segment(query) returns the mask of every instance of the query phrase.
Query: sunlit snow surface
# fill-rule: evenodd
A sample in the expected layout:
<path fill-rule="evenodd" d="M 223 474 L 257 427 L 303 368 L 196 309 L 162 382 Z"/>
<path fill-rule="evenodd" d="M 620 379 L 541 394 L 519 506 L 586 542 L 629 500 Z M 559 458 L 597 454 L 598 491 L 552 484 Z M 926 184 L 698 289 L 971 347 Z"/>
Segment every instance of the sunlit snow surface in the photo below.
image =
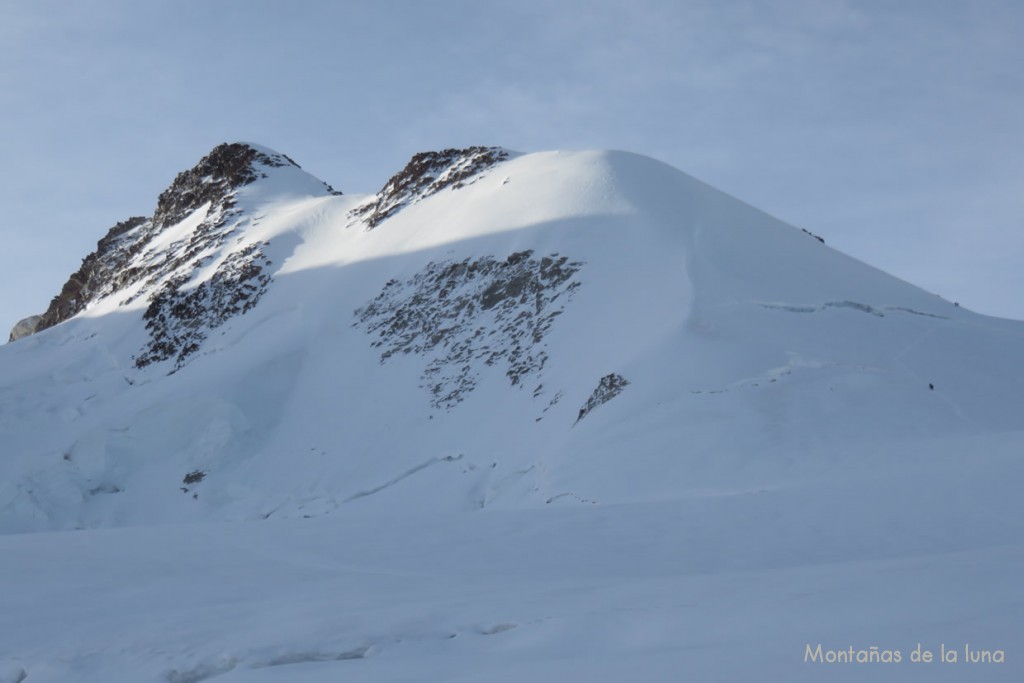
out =
<path fill-rule="evenodd" d="M 0 348 L 0 531 L 0 681 L 486 681 L 1013 680 L 1024 674 L 1024 505 L 1018 492 L 1024 469 L 1024 323 L 981 317 L 846 257 L 814 239 L 655 161 L 622 152 L 514 155 L 464 184 L 415 202 L 369 231 L 352 211 L 370 198 L 328 195 L 291 167 L 240 190 L 237 204 L 246 220 L 217 258 L 256 243 L 273 265 L 273 280 L 256 307 L 212 330 L 188 362 L 134 366 L 146 342 L 145 301 L 115 294 L 62 325 Z M 830 650 L 900 650 L 900 663 L 805 663 L 806 645 Z M 916 644 L 937 654 L 941 645 L 959 651 L 958 663 L 910 663 Z M 604 378 L 613 373 L 629 383 L 581 417 Z M 966 663 L 963 646 L 1004 653 L 1004 663 Z M 203 219 L 193 215 L 163 237 L 170 244 Z M 392 306 L 376 317 L 361 315 L 374 300 Z M 576 266 L 563 277 L 549 270 L 563 257 Z M 439 402 L 436 384 L 458 395 Z"/>

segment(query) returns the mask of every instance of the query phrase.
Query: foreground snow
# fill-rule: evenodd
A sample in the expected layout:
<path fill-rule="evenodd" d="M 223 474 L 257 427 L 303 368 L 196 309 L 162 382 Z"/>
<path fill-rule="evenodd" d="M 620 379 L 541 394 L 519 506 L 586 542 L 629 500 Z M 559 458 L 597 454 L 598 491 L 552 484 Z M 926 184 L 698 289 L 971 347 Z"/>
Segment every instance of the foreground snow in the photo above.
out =
<path fill-rule="evenodd" d="M 1020 505 L 1005 478 L 1019 480 L 1020 468 L 1004 454 L 981 458 L 985 466 L 961 473 L 966 488 L 937 491 L 915 485 L 911 476 L 884 477 L 860 503 L 863 481 L 847 481 L 757 493 L 710 496 L 660 503 L 353 519 L 342 518 L 164 526 L 0 537 L 0 681 L 60 682 L 307 681 L 703 681 L 782 680 L 1007 681 L 1024 674 L 1019 648 L 1024 621 L 1024 587 L 1018 577 L 1024 562 Z M 901 650 L 900 664 L 804 663 L 806 646 L 829 650 Z M 938 652 L 940 645 L 961 650 L 958 664 L 909 662 L 917 643 Z M 968 664 L 963 661 L 963 646 L 1005 651 L 1005 663 Z M 980 489 L 992 489 L 991 507 L 976 505 Z"/>

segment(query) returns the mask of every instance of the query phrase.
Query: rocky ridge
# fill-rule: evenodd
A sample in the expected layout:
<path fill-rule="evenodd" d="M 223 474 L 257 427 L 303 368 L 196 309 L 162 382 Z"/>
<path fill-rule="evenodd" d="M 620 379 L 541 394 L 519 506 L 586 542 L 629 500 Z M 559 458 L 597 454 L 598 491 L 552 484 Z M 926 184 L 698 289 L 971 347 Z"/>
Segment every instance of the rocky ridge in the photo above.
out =
<path fill-rule="evenodd" d="M 255 273 L 268 263 L 258 248 L 249 248 L 226 259 L 207 284 L 199 286 L 201 294 L 181 292 L 199 266 L 207 265 L 229 236 L 250 222 L 237 208 L 235 196 L 239 189 L 267 176 L 270 169 L 300 166 L 288 157 L 244 143 L 219 144 L 194 167 L 178 174 L 169 187 L 160 194 L 152 217 L 132 217 L 113 226 L 62 287 L 29 334 L 44 330 L 71 318 L 99 299 L 139 286 L 122 300 L 122 305 L 146 296 L 152 301 L 145 318 L 153 339 L 135 360 L 138 367 L 175 356 L 179 363 L 195 348 L 200 318 L 209 326 L 234 314 L 236 303 L 241 311 L 249 310 L 269 281 L 269 276 Z M 187 238 L 160 249 L 153 247 L 154 238 L 207 205 L 203 220 Z M 192 333 L 169 333 L 175 319 Z M 26 335 L 25 324 L 11 331 L 11 341 Z M 201 299 L 209 309 L 197 316 Z M 325 183 L 324 192 L 342 194 Z"/>
<path fill-rule="evenodd" d="M 241 234 L 259 220 L 237 207 L 236 191 L 265 177 L 274 169 L 299 166 L 288 156 L 244 143 L 224 143 L 214 148 L 192 168 L 180 173 L 158 199 L 152 217 L 135 216 L 113 226 L 71 276 L 43 314 L 21 321 L 11 333 L 11 341 L 66 321 L 99 300 L 118 293 L 121 306 L 140 300 L 148 302 L 143 318 L 150 338 L 132 359 L 136 368 L 169 361 L 171 373 L 177 371 L 200 349 L 209 332 L 255 307 L 272 281 L 263 242 L 242 243 Z M 496 334 L 507 338 L 510 346 L 500 352 L 472 341 L 456 344 L 434 330 L 421 330 L 433 340 L 417 349 L 425 353 L 438 345 L 449 347 L 445 358 L 436 358 L 424 371 L 423 380 L 438 407 L 455 405 L 476 380 L 451 368 L 470 354 L 489 352 L 488 366 L 504 361 L 514 386 L 525 375 L 538 373 L 546 358 L 540 345 L 543 334 L 561 310 L 547 307 L 567 286 L 566 295 L 579 283 L 567 281 L 580 265 L 556 254 L 533 260 L 531 251 L 500 261 L 490 257 L 460 264 L 434 263 L 407 284 L 414 290 L 411 301 L 393 302 L 396 290 L 388 288 L 356 314 L 370 327 L 394 330 L 406 324 L 383 313 L 387 301 L 403 309 L 396 314 L 407 319 L 442 314 L 434 322 L 447 319 L 449 335 L 469 326 L 489 340 Z M 510 155 L 502 148 L 478 146 L 418 153 L 372 199 L 349 214 L 369 230 L 410 205 L 446 189 L 456 189 L 475 182 L 481 174 Z M 196 226 L 169 244 L 159 236 L 199 211 L 206 211 Z M 441 309 L 409 313 L 424 298 L 446 297 L 453 287 L 474 290 L 441 302 Z M 493 316 L 496 328 L 487 332 L 477 315 Z M 514 318 L 509 307 L 514 299 L 525 314 Z M 236 238 L 240 246 L 224 248 L 229 239 Z M 342 194 L 324 183 L 324 193 Z"/>
<path fill-rule="evenodd" d="M 417 153 L 400 172 L 391 177 L 381 190 L 367 203 L 354 210 L 352 216 L 365 222 L 367 230 L 373 229 L 382 222 L 406 207 L 447 188 L 457 189 L 475 181 L 482 172 L 509 157 L 508 151 L 498 147 L 475 146 L 463 149 L 447 149 L 436 152 Z"/>
<path fill-rule="evenodd" d="M 288 156 L 243 143 L 219 144 L 194 167 L 180 173 L 160 196 L 152 218 L 133 217 L 112 227 L 56 296 L 45 314 L 21 321 L 12 333 L 13 340 L 68 320 L 94 301 L 117 293 L 122 306 L 141 299 L 148 304 L 142 316 L 149 338 L 131 360 L 136 369 L 167 362 L 167 372 L 176 372 L 200 351 L 211 331 L 254 308 L 272 283 L 271 262 L 263 250 L 270 243 L 244 239 L 245 229 L 260 222 L 260 217 L 237 206 L 237 190 L 268 176 L 270 170 L 299 166 Z M 501 368 L 512 387 L 530 387 L 534 400 L 547 393 L 545 413 L 563 397 L 562 389 L 544 387 L 543 370 L 548 360 L 545 337 L 581 283 L 576 276 L 585 263 L 557 253 L 538 255 L 526 249 L 503 258 L 489 255 L 459 260 L 431 261 L 409 279 L 388 281 L 377 296 L 354 311 L 355 324 L 372 337 L 383 364 L 397 353 L 418 355 L 425 363 L 419 379 L 434 409 L 449 410 L 463 401 L 479 382 L 480 366 Z M 370 230 L 408 206 L 446 189 L 454 190 L 473 183 L 511 154 L 500 147 L 475 147 L 418 153 L 376 195 L 348 214 Z M 618 394 L 628 382 L 614 373 L 603 378 L 576 420 Z M 200 222 L 170 237 L 157 238 L 194 215 Z M 324 183 L 324 193 L 342 194 Z"/>
<path fill-rule="evenodd" d="M 34 333 L 61 323 L 85 309 L 88 304 L 119 289 L 133 281 L 136 271 L 128 266 L 154 232 L 152 221 L 145 217 L 132 217 L 113 226 L 98 243 L 96 250 L 85 257 L 80 268 L 70 276 L 58 295 L 52 299 L 46 311 L 40 315 Z"/>

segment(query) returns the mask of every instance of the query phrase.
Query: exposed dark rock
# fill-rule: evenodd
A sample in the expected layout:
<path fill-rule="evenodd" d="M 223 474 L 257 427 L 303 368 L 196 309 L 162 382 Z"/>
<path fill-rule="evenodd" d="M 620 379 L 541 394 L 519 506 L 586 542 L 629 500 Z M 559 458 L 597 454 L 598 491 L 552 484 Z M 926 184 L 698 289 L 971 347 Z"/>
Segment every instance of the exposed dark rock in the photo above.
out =
<path fill-rule="evenodd" d="M 597 387 L 580 410 L 576 422 L 577 423 L 597 407 L 607 402 L 621 393 L 622 391 L 630 382 L 620 375 L 615 373 L 611 373 L 601 378 Z"/>
<path fill-rule="evenodd" d="M 159 196 L 153 219 L 154 223 L 160 228 L 177 223 L 207 202 L 222 203 L 233 191 L 267 175 L 261 167 L 275 168 L 298 165 L 287 156 L 279 154 L 267 155 L 244 143 L 224 143 L 216 147 L 193 168 L 178 174 L 170 187 Z M 327 186 L 328 191 L 336 194 L 340 193 Z"/>
<path fill-rule="evenodd" d="M 132 217 L 113 226 L 98 243 L 96 250 L 85 257 L 79 270 L 72 274 L 57 296 L 53 298 L 46 312 L 42 315 L 35 331 L 41 331 L 70 318 L 85 309 L 87 304 L 118 289 L 125 275 L 124 270 L 128 263 L 142 248 L 150 235 L 148 218 L 142 217 Z"/>
<path fill-rule="evenodd" d="M 125 303 L 150 294 L 158 284 L 182 270 L 202 265 L 213 250 L 221 246 L 237 225 L 230 220 L 239 216 L 234 204 L 235 193 L 239 188 L 267 175 L 266 169 L 298 165 L 285 155 L 264 153 L 244 143 L 226 143 L 217 146 L 193 168 L 178 174 L 170 186 L 159 197 L 153 218 L 133 217 L 114 226 L 97 244 L 97 249 L 83 260 L 82 265 L 69 279 L 41 317 L 35 331 L 39 331 L 63 322 L 85 309 L 89 303 L 140 282 L 145 283 Z M 177 223 L 208 202 L 210 206 L 206 217 L 187 239 L 173 244 L 167 249 L 156 251 L 150 246 L 153 239 L 166 228 Z M 341 194 L 326 184 L 324 189 L 334 194 Z"/>
<path fill-rule="evenodd" d="M 168 280 L 152 298 L 144 316 L 150 338 L 141 355 L 135 358 L 135 366 L 141 368 L 153 363 L 171 359 L 175 362 L 175 370 L 183 366 L 187 358 L 198 351 L 209 330 L 217 328 L 233 317 L 250 311 L 265 292 L 272 278 L 263 270 L 270 262 L 256 243 L 229 255 L 210 279 L 188 288 L 190 278 L 185 273 Z"/>
<path fill-rule="evenodd" d="M 390 179 L 371 202 L 354 210 L 353 215 L 364 219 L 369 230 L 406 206 L 447 188 L 459 188 L 471 182 L 473 177 L 497 163 L 508 158 L 508 152 L 500 148 L 476 146 L 463 149 L 446 149 L 439 152 L 425 152 L 414 155 L 404 169 Z"/>
<path fill-rule="evenodd" d="M 825 244 L 825 240 L 821 237 L 813 233 L 808 230 L 801 228 L 802 231 L 808 235 L 812 237 L 818 241 L 823 244 Z"/>
<path fill-rule="evenodd" d="M 371 344 L 381 349 L 381 363 L 399 353 L 414 353 L 430 359 L 421 375 L 422 387 L 431 392 L 431 404 L 437 408 L 452 408 L 476 387 L 480 365 L 502 365 L 512 386 L 522 386 L 527 375 L 539 375 L 548 359 L 543 338 L 580 283 L 572 278 L 583 265 L 558 254 L 535 259 L 532 251 L 522 251 L 500 260 L 488 256 L 474 260 L 432 262 L 407 281 L 390 280 L 377 297 L 356 311 L 357 325 L 376 338 Z"/>

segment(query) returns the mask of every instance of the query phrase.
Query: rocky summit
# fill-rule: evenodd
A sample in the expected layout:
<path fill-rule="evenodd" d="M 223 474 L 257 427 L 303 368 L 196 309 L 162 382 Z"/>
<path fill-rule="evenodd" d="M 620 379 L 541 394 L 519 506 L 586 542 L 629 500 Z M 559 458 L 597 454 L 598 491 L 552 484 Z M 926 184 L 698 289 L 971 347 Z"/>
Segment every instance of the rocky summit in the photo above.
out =
<path fill-rule="evenodd" d="M 175 273 L 180 278 L 182 266 L 197 267 L 216 241 L 229 232 L 225 228 L 240 212 L 235 209 L 235 195 L 239 189 L 261 178 L 267 178 L 270 170 L 289 166 L 298 169 L 298 165 L 288 157 L 244 143 L 225 143 L 216 147 L 194 167 L 178 174 L 173 182 L 159 197 L 152 217 L 133 217 L 114 225 L 98 243 L 96 250 L 85 257 L 80 269 L 72 274 L 35 325 L 31 332 L 43 330 L 65 321 L 85 309 L 94 301 L 116 293 L 140 281 L 146 280 L 151 286 Z M 200 209 L 205 211 L 204 219 L 189 237 L 188 244 L 170 253 L 162 253 L 154 245 L 164 231 Z M 326 193 L 341 194 L 328 185 L 324 184 Z M 23 325 L 17 330 L 22 337 L 27 328 Z M 11 341 L 15 339 L 16 330 L 12 330 Z"/>

